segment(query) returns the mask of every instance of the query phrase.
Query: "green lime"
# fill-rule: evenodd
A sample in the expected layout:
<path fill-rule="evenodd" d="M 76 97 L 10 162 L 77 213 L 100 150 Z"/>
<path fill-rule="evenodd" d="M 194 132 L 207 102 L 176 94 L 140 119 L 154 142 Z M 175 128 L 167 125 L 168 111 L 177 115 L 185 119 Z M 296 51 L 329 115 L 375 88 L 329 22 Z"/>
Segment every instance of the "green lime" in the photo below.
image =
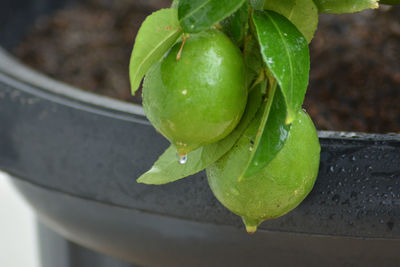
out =
<path fill-rule="evenodd" d="M 237 125 L 244 111 L 247 98 L 247 90 L 245 86 L 245 68 L 243 58 L 240 51 L 225 34 L 216 30 L 210 30 L 190 36 L 185 43 L 179 57 L 177 56 L 181 49 L 182 42 L 177 43 L 163 60 L 155 65 L 146 76 L 143 88 L 143 107 L 148 118 L 155 128 L 171 142 L 176 147 L 179 154 L 183 155 L 204 145 L 215 142 L 227 136 Z"/>
<path fill-rule="evenodd" d="M 256 117 L 232 150 L 210 167 L 207 170 L 208 182 L 214 194 L 221 203 L 237 215 L 241 216 L 249 233 L 255 232 L 258 226 L 262 221 L 283 215 L 295 208 L 308 194 L 312 189 L 318 173 L 320 154 L 320 146 L 316 130 L 309 116 L 302 109 L 298 114 L 289 131 L 289 136 L 283 148 L 271 162 L 260 172 L 239 182 L 238 179 L 244 168 L 246 163 L 250 156 L 251 145 L 255 138 L 259 121 Z"/>

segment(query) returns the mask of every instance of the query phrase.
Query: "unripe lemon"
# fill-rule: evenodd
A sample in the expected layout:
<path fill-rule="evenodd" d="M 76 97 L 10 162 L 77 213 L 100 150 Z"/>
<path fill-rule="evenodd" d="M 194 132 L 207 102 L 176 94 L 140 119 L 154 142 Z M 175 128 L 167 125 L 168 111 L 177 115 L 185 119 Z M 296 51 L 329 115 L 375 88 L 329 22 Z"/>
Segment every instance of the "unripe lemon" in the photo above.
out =
<path fill-rule="evenodd" d="M 184 44 L 181 54 L 177 58 L 182 42 L 176 44 L 162 61 L 156 64 L 146 76 L 143 88 L 143 107 L 148 118 L 155 128 L 171 142 L 176 147 L 179 154 L 183 155 L 204 145 L 215 142 L 227 136 L 237 125 L 245 108 L 247 97 L 247 90 L 245 86 L 245 68 L 243 58 L 240 51 L 225 34 L 216 30 L 210 30 L 190 36 Z"/>
<path fill-rule="evenodd" d="M 265 220 L 278 217 L 285 214 L 297 206 L 308 194 L 312 189 L 318 173 L 320 154 L 320 146 L 316 130 L 310 118 L 304 111 L 300 111 L 290 129 L 288 138 L 283 148 L 271 162 L 257 174 L 243 179 L 239 183 L 238 179 L 250 155 L 251 144 L 255 137 L 259 120 L 255 119 L 233 149 L 217 162 L 207 169 L 208 182 L 214 194 L 221 203 L 236 214 L 241 216 L 249 233 L 255 232 L 259 224 Z"/>

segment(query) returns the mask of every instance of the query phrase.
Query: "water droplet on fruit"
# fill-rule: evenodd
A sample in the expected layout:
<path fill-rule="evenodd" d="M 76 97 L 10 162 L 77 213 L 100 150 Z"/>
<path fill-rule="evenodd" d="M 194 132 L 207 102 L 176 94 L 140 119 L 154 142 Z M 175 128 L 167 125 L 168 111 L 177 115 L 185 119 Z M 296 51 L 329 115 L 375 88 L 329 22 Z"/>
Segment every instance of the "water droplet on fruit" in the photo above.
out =
<path fill-rule="evenodd" d="M 187 158 L 188 160 L 187 154 L 182 155 L 178 154 L 177 155 L 177 156 L 179 164 L 180 164 L 182 165 L 187 163 Z"/>

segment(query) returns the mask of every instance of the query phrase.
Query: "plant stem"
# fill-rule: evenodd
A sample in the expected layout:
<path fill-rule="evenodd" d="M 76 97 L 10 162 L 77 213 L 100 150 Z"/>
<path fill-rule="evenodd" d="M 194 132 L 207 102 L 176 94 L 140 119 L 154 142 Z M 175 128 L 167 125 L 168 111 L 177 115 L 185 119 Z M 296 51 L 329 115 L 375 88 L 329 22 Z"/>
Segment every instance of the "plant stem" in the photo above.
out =
<path fill-rule="evenodd" d="M 187 39 L 190 37 L 187 33 L 187 36 L 185 33 L 183 36 L 183 41 L 179 51 L 176 57 L 176 60 L 179 61 L 182 55 L 183 49 Z"/>

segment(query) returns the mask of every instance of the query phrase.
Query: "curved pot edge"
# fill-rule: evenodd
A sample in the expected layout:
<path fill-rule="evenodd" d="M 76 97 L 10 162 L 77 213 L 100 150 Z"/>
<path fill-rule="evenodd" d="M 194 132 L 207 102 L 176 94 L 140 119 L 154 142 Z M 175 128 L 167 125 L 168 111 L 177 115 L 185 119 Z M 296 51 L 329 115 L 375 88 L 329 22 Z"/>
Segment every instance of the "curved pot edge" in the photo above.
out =
<path fill-rule="evenodd" d="M 215 227 L 227 227 L 233 229 L 238 229 L 238 227 L 230 224 L 221 224 L 204 221 L 199 221 L 188 218 L 147 210 L 113 203 L 84 197 L 57 189 L 35 183 L 12 173 L 8 173 L 9 177 L 17 190 L 21 193 L 21 195 L 30 206 L 34 209 L 36 209 L 32 204 L 36 202 L 29 201 L 26 195 L 21 188 L 31 188 L 47 194 L 57 194 L 62 198 L 70 198 L 85 202 L 95 203 L 101 205 L 111 208 L 111 207 L 148 215 L 151 216 L 181 221 L 189 223 L 196 223 L 204 225 L 211 225 Z M 271 230 L 259 228 L 257 232 L 260 233 L 275 233 L 292 235 L 309 236 L 317 238 L 334 238 L 341 239 L 339 238 L 359 240 L 400 240 L 400 238 L 395 237 L 391 238 L 385 237 L 372 237 L 345 235 L 327 234 L 303 232 Z M 241 231 L 245 232 L 245 228 L 240 228 Z"/>
<path fill-rule="evenodd" d="M 188 266 L 222 266 L 229 260 L 229 266 L 244 266 L 249 262 L 264 263 L 266 256 L 273 266 L 289 266 L 302 263 L 298 266 L 319 266 L 322 261 L 329 265 L 337 261 L 336 266 L 340 266 L 344 264 L 357 265 L 361 262 L 367 267 L 371 261 L 383 262 L 388 266 L 399 260 L 399 256 L 396 252 L 400 239 L 347 237 L 337 236 L 329 236 L 262 230 L 253 235 L 246 234 L 245 230 L 227 225 L 218 225 L 147 213 L 131 209 L 127 209 L 105 205 L 101 203 L 73 197 L 33 186 L 28 183 L 14 179 L 12 181 L 28 202 L 32 204 L 39 215 L 40 221 L 62 236 L 83 246 L 130 262 L 143 264 L 147 266 Z M 114 231 L 106 231 L 111 225 Z M 317 254 L 318 264 L 314 261 Z"/>
<path fill-rule="evenodd" d="M 290 254 L 288 265 L 278 266 L 289 266 L 296 262 L 309 263 L 301 265 L 309 266 L 314 259 L 315 249 L 324 255 L 324 260 L 328 262 L 332 260 L 347 261 L 351 260 L 356 262 L 360 259 L 367 263 L 369 261 L 363 255 L 365 249 L 372 252 L 367 256 L 389 262 L 398 257 L 394 250 L 400 240 L 373 239 L 308 235 L 293 233 L 262 231 L 255 235 L 250 236 L 242 229 L 221 225 L 203 224 L 199 222 L 182 220 L 174 218 L 143 213 L 139 211 L 107 206 L 103 204 L 71 197 L 34 187 L 24 182 L 13 180 L 14 184 L 30 203 L 37 203 L 34 199 L 39 197 L 43 205 L 39 206 L 40 221 L 57 233 L 85 247 L 131 262 L 160 266 L 166 262 L 174 266 L 186 266 L 189 262 L 193 264 L 193 253 L 197 254 L 207 252 L 208 257 L 202 257 L 196 254 L 197 264 L 190 266 L 203 266 L 218 262 L 218 266 L 230 259 L 232 266 L 244 266 L 243 260 L 261 262 L 265 261 L 265 251 L 270 251 L 269 260 L 278 263 L 282 264 L 282 256 Z M 112 233 L 103 230 L 114 223 L 124 226 Z M 338 258 L 332 258 L 332 249 L 340 250 Z M 65 205 L 64 209 L 59 209 L 61 201 Z M 85 215 L 94 213 L 100 216 L 94 217 Z M 176 246 L 170 246 L 172 238 Z M 116 244 L 110 249 L 109 242 Z M 355 250 L 348 249 L 349 246 L 355 246 Z M 231 253 L 240 247 L 236 254 Z M 114 216 L 104 216 L 110 213 Z M 227 239 L 230 245 L 226 247 Z M 150 257 L 156 254 L 160 257 Z M 81 220 L 86 217 L 88 221 Z M 66 209 L 68 214 L 63 214 Z M 116 223 L 113 218 L 118 218 Z"/>
<path fill-rule="evenodd" d="M 14 82 L 20 82 L 36 89 L 42 90 L 46 97 L 53 101 L 52 96 L 58 96 L 61 100 L 57 101 L 65 105 L 75 106 L 76 108 L 99 114 L 103 114 L 125 120 L 130 121 L 138 122 L 142 124 L 150 124 L 147 119 L 141 106 L 136 104 L 128 103 L 82 90 L 49 77 L 27 66 L 20 62 L 13 56 L 8 53 L 5 49 L 0 46 L 0 74 L 3 74 L 14 80 Z M 330 131 L 318 131 L 319 137 L 323 139 L 347 139 L 370 140 L 388 141 L 392 140 L 396 141 L 400 141 L 400 134 L 395 133 L 381 134 L 352 132 Z M 78 102 L 82 105 L 77 106 L 76 102 Z M 23 86 L 20 84 L 15 87 Z M 67 99 L 72 100 L 68 103 Z M 120 113 L 119 117 L 116 113 Z"/>
<path fill-rule="evenodd" d="M 42 73 L 35 70 L 24 64 L 17 59 L 0 46 L 0 72 L 15 79 L 31 85 L 50 93 L 69 98 L 74 99 L 86 104 L 97 106 L 102 108 L 116 110 L 116 111 L 145 117 L 144 111 L 140 105 L 130 103 L 88 92 L 49 77 Z"/>

